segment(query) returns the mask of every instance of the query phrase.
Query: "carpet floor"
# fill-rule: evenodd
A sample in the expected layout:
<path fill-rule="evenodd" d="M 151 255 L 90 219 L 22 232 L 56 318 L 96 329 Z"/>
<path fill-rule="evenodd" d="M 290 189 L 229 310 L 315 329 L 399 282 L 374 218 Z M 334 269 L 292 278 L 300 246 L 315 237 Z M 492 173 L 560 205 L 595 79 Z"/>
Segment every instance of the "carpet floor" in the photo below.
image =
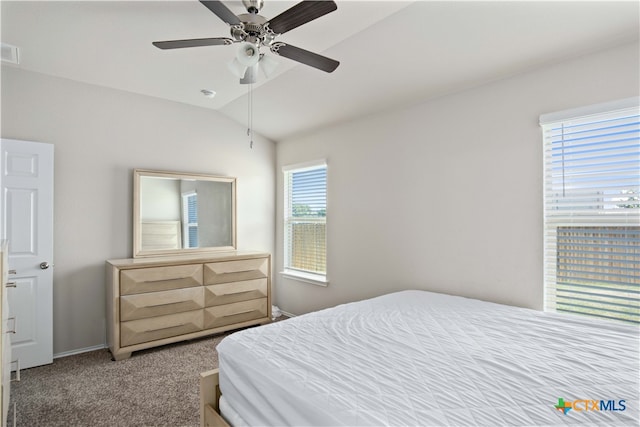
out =
<path fill-rule="evenodd" d="M 26 427 L 81 426 L 85 427 L 120 426 L 199 426 L 199 373 L 218 367 L 218 356 L 215 348 L 225 335 L 217 336 L 179 343 L 133 353 L 132 358 L 116 362 L 112 361 L 110 352 L 106 349 L 55 359 L 53 364 L 21 371 L 21 381 L 11 383 L 11 406 L 7 425 L 13 425 L 13 401 L 17 407 L 16 425 Z"/>

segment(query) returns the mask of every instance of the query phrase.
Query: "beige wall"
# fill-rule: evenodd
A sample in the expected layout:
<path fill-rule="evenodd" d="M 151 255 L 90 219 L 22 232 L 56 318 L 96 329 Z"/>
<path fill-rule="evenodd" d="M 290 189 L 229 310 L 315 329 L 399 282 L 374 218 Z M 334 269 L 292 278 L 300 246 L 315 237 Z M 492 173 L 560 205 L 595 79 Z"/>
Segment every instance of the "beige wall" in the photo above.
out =
<path fill-rule="evenodd" d="M 326 288 L 283 278 L 277 273 L 282 270 L 282 256 L 275 257 L 275 297 L 282 310 L 296 314 L 401 289 L 416 288 L 466 296 L 538 309 L 542 309 L 542 168 L 541 135 L 538 120 L 540 114 L 639 95 L 639 45 L 636 43 L 547 66 L 534 71 L 404 109 L 329 128 L 307 136 L 279 142 L 277 146 L 277 218 L 282 218 L 282 166 L 323 158 L 328 160 L 328 276 L 331 283 Z M 282 254 L 282 224 L 279 220 L 276 226 L 276 254 Z"/>
<path fill-rule="evenodd" d="M 246 138 L 246 128 L 210 110 L 61 79 L 2 66 L 1 137 L 6 138 L 54 143 L 55 166 L 54 249 L 54 354 L 62 354 L 105 344 L 105 320 L 104 263 L 106 259 L 131 257 L 132 250 L 132 168 L 157 169 L 236 176 L 238 180 L 238 243 L 240 249 L 252 249 L 272 252 L 274 247 L 274 225 L 275 149 L 273 142 L 257 136 L 252 150 Z"/>

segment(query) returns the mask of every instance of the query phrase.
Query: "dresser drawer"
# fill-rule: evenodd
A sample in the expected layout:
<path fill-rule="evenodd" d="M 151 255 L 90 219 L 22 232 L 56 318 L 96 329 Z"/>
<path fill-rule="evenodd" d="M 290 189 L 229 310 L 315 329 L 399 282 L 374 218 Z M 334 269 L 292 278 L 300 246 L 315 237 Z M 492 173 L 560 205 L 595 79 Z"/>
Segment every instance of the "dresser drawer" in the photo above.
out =
<path fill-rule="evenodd" d="M 204 313 L 204 328 L 207 329 L 263 318 L 268 316 L 267 298 L 244 301 L 230 304 L 205 308 Z"/>
<path fill-rule="evenodd" d="M 180 313 L 124 322 L 121 323 L 121 330 L 120 343 L 121 347 L 172 337 L 202 330 L 203 322 L 203 309 Z"/>
<path fill-rule="evenodd" d="M 205 286 L 205 306 L 214 306 L 255 299 L 266 298 L 267 294 L 268 280 L 265 278 L 261 279 L 257 279 Z"/>
<path fill-rule="evenodd" d="M 125 295 L 174 289 L 185 288 L 202 285 L 203 275 L 203 269 L 202 264 L 185 264 L 187 265 L 154 267 L 134 269 L 121 270 L 120 275 L 120 291 L 121 295 Z"/>
<path fill-rule="evenodd" d="M 129 295 L 122 296 L 120 299 L 120 320 L 125 321 L 145 318 L 200 309 L 204 307 L 204 287 L 197 287 Z"/>
<path fill-rule="evenodd" d="M 258 258 L 256 259 L 250 259 L 231 261 L 223 261 L 212 263 L 208 263 L 204 265 L 204 285 L 210 285 L 255 279 L 267 278 L 269 275 L 269 258 Z"/>
<path fill-rule="evenodd" d="M 11 342 L 10 338 L 8 333 L 3 333 L 2 336 L 2 384 L 6 386 L 7 393 L 8 393 L 11 376 L 12 359 Z M 7 400 L 2 399 L 4 403 L 9 402 L 9 396 L 3 396 L 7 398 Z"/>

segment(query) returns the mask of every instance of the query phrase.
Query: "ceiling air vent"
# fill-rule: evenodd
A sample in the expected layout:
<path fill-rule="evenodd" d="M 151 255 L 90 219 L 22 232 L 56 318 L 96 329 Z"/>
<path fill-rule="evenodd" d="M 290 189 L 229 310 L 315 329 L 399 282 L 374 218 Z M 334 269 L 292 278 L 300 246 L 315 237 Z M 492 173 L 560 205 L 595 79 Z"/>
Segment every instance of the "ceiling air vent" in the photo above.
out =
<path fill-rule="evenodd" d="M 19 51 L 18 47 L 10 45 L 5 43 L 1 43 L 1 58 L 2 62 L 7 62 L 13 64 L 19 64 Z"/>

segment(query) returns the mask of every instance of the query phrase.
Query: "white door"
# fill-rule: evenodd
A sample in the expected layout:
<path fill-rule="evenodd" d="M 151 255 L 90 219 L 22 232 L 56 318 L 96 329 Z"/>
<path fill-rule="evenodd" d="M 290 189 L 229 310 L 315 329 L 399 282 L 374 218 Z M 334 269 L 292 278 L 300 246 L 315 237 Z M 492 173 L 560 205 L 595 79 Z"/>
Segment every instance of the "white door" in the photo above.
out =
<path fill-rule="evenodd" d="M 9 268 L 16 273 L 10 276 L 11 280 L 16 282 L 16 287 L 8 289 L 9 315 L 15 318 L 15 333 L 11 337 L 13 360 L 19 360 L 20 369 L 52 363 L 53 357 L 52 299 L 53 273 L 53 145 L 41 143 L 1 139 L 1 156 L 0 176 L 2 192 L 1 205 L 1 238 L 9 240 L 8 260 Z"/>

